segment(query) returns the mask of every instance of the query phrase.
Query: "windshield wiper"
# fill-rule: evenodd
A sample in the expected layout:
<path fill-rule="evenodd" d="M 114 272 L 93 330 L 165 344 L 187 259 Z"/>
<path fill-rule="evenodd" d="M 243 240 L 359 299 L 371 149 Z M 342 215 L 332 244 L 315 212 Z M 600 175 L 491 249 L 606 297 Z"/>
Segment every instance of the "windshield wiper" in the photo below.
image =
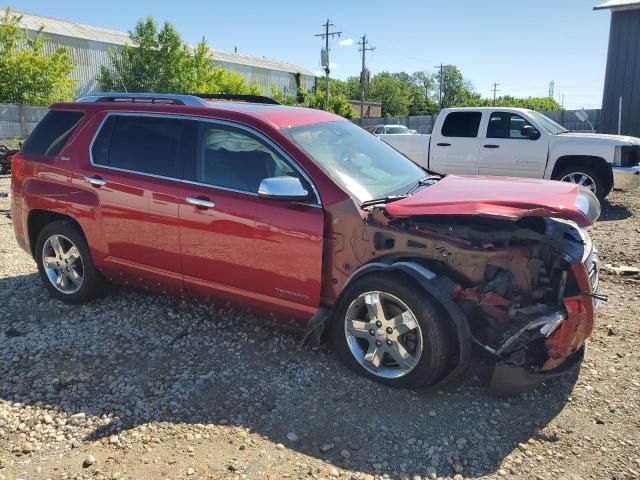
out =
<path fill-rule="evenodd" d="M 406 193 L 407 196 L 411 194 L 418 188 L 425 185 L 429 180 L 440 180 L 441 178 L 442 177 L 431 175 L 421 179 L 407 192 Z"/>
<path fill-rule="evenodd" d="M 361 203 L 360 207 L 363 208 L 369 207 L 374 205 L 391 203 L 391 202 L 399 200 L 407 197 L 407 195 L 389 195 L 387 196 L 378 198 L 365 201 Z"/>

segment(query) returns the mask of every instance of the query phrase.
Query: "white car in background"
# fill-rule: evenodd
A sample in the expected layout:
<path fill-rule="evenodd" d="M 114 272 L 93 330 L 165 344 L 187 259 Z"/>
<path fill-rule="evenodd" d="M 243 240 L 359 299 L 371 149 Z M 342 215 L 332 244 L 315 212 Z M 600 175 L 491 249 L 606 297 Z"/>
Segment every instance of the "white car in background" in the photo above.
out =
<path fill-rule="evenodd" d="M 375 135 L 393 135 L 414 134 L 418 133 L 414 130 L 408 128 L 408 127 L 401 125 L 377 125 L 372 132 Z"/>
<path fill-rule="evenodd" d="M 484 107 L 480 108 L 457 108 L 445 109 L 438 115 L 431 135 L 391 134 L 377 135 L 384 141 L 420 165 L 435 172 L 474 175 L 508 176 L 552 179 L 575 183 L 590 189 L 601 199 L 605 198 L 613 187 L 627 188 L 640 185 L 640 138 L 626 136 L 571 132 L 544 115 L 529 109 Z"/>

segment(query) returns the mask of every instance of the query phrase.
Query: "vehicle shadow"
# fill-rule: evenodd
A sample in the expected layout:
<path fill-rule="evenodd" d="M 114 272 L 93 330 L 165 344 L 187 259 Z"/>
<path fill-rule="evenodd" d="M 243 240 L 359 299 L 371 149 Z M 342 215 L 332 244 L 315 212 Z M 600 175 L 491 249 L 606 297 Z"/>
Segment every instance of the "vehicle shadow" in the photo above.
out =
<path fill-rule="evenodd" d="M 495 473 L 502 459 L 521 443 L 532 437 L 552 442 L 541 430 L 562 410 L 576 380 L 575 376 L 552 382 L 533 393 L 504 399 L 490 396 L 483 385 L 487 370 L 486 360 L 476 359 L 470 370 L 452 384 L 432 391 L 395 390 L 360 378 L 339 364 L 328 348 L 312 349 L 300 346 L 300 336 L 231 310 L 184 304 L 180 300 L 118 290 L 86 306 L 68 306 L 49 299 L 35 274 L 0 279 L 0 295 L 5 307 L 0 314 L 0 400 L 27 406 L 44 407 L 72 415 L 80 413 L 105 418 L 86 430 L 85 441 L 92 441 L 154 421 L 184 424 L 237 424 L 301 453 L 352 470 L 375 474 L 398 472 L 402 469 L 424 475 L 427 467 L 434 465 L 440 475 L 453 474 L 452 463 L 462 462 L 466 478 Z M 293 442 L 286 435 L 294 431 L 299 438 Z M 464 438 L 467 445 L 456 446 L 456 439 Z M 322 451 L 325 444 L 335 444 L 334 448 Z M 346 448 L 349 458 L 340 453 Z"/>
<path fill-rule="evenodd" d="M 610 199 L 605 199 L 601 201 L 601 215 L 598 221 L 602 222 L 623 220 L 632 216 L 632 213 L 624 204 L 615 202 L 614 204 Z"/>

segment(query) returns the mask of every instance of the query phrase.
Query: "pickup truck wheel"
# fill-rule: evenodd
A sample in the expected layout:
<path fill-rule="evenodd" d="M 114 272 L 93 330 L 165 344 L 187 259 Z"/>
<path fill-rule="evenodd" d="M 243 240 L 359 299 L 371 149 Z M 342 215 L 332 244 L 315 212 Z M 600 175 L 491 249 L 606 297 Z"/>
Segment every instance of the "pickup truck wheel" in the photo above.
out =
<path fill-rule="evenodd" d="M 401 277 L 376 275 L 366 277 L 350 286 L 339 302 L 332 323 L 331 338 L 333 346 L 339 357 L 345 364 L 360 374 L 381 383 L 400 388 L 416 388 L 429 386 L 442 378 L 448 364 L 448 357 L 451 350 L 450 340 L 441 314 L 424 292 Z"/>
<path fill-rule="evenodd" d="M 68 303 L 84 303 L 94 298 L 100 293 L 102 284 L 102 277 L 94 265 L 87 245 L 83 236 L 71 222 L 62 220 L 53 222 L 45 226 L 38 237 L 35 249 L 35 258 L 40 276 L 45 286 L 54 297 Z"/>
<path fill-rule="evenodd" d="M 584 186 L 590 190 L 601 200 L 608 194 L 607 183 L 598 170 L 589 166 L 583 166 L 581 167 L 570 167 L 563 169 L 556 175 L 555 179 Z"/>

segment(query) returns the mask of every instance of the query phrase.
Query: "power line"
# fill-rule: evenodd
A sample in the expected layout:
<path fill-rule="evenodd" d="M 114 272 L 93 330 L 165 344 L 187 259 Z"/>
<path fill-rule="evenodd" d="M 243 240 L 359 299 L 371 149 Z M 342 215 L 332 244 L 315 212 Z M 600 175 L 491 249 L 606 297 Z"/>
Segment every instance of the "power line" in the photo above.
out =
<path fill-rule="evenodd" d="M 496 93 L 501 90 L 498 90 L 497 87 L 501 85 L 500 84 L 494 82 L 493 85 L 493 106 L 497 105 L 496 104 Z"/>
<path fill-rule="evenodd" d="M 328 18 L 326 23 L 322 26 L 326 28 L 324 33 L 313 35 L 319 37 L 325 40 L 325 47 L 321 54 L 321 64 L 325 67 L 326 81 L 326 88 L 325 109 L 329 111 L 329 92 L 330 88 L 329 83 L 330 69 L 329 50 L 329 38 L 337 35 L 339 37 L 342 32 L 338 31 L 330 32 L 330 27 L 336 26 L 330 22 Z"/>
<path fill-rule="evenodd" d="M 360 119 L 364 118 L 364 110 L 365 88 L 369 81 L 369 73 L 366 67 L 366 51 L 374 51 L 376 47 L 367 47 L 369 42 L 366 37 L 366 33 L 361 37 L 361 41 L 357 42 L 360 47 L 359 51 L 362 52 L 362 59 L 361 82 L 361 86 L 360 113 Z"/>
<path fill-rule="evenodd" d="M 549 84 L 549 98 L 553 99 L 554 97 L 554 92 L 555 84 L 554 80 L 551 80 Z"/>

